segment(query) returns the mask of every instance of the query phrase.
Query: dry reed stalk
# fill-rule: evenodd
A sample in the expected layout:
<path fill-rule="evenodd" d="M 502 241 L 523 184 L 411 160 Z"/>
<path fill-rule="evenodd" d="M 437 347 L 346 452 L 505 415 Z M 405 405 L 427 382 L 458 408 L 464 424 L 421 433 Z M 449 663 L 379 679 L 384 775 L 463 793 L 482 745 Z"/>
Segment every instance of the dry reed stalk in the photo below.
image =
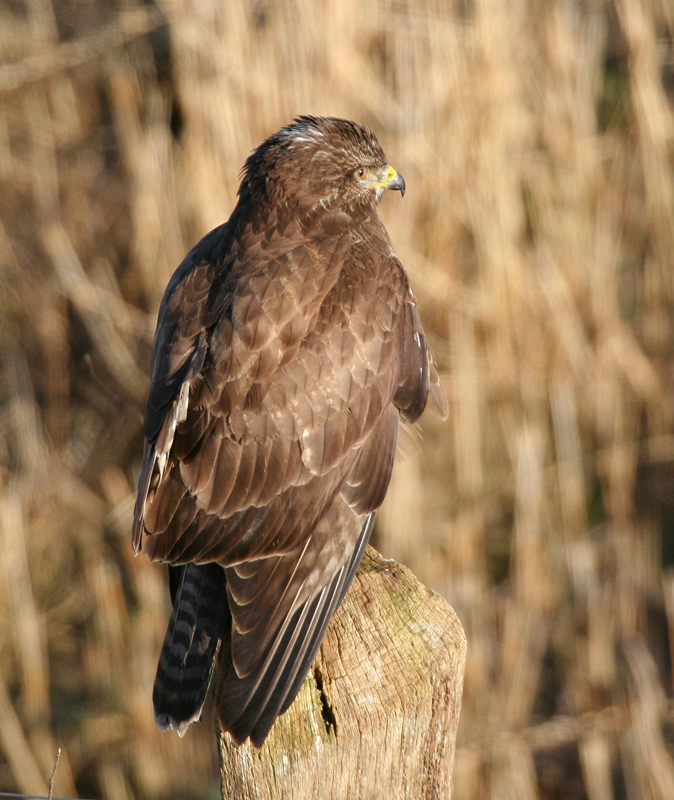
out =
<path fill-rule="evenodd" d="M 36 604 L 29 572 L 26 533 L 19 497 L 20 493 L 16 488 L 4 498 L 0 510 L 0 545 L 2 549 L 3 577 L 10 590 L 10 612 L 12 619 L 12 628 L 15 635 L 15 649 L 19 656 L 22 684 L 22 697 L 26 716 L 32 721 L 49 715 L 48 701 L 49 691 L 48 669 L 44 649 L 44 631 L 40 613 Z"/>
<path fill-rule="evenodd" d="M 609 741 L 600 733 L 591 731 L 579 741 L 580 758 L 583 770 L 584 783 L 587 790 L 588 800 L 613 800 L 614 795 L 612 783 L 611 766 L 611 750 Z"/>
<path fill-rule="evenodd" d="M 167 100 L 158 87 L 149 90 L 149 97 L 143 97 L 138 82 L 139 55 L 148 61 L 152 55 L 146 46 L 140 55 L 136 46 L 136 60 L 132 64 L 128 58 L 111 58 L 110 63 L 110 82 L 116 125 L 122 153 L 132 182 L 132 220 L 134 228 L 132 251 L 134 268 L 142 278 L 141 283 L 145 294 L 158 307 L 164 288 L 176 266 L 185 254 L 185 245 L 182 239 L 178 206 L 179 193 L 174 183 L 175 172 L 170 129 L 166 126 L 170 115 Z"/>
<path fill-rule="evenodd" d="M 5 756 L 17 781 L 20 791 L 26 794 L 36 794 L 45 796 L 47 792 L 47 783 L 37 762 L 22 727 L 20 719 L 13 706 L 10 696 L 2 679 L 0 677 L 0 739 Z"/>
<path fill-rule="evenodd" d="M 55 73 L 70 69 L 95 58 L 132 39 L 148 33 L 161 23 L 161 16 L 155 11 L 142 7 L 122 11 L 112 22 L 96 33 L 73 42 L 54 44 L 45 51 L 35 46 L 36 54 L 24 57 L 21 61 L 0 65 L 0 92 L 9 92 L 20 89 L 29 83 L 52 77 Z M 56 34 L 53 10 L 49 2 L 40 4 L 52 34 Z M 5 29 L 16 23 L 12 20 Z"/>
<path fill-rule="evenodd" d="M 635 796 L 664 800 L 674 795 L 674 761 L 665 746 L 661 728 L 661 714 L 665 699 L 652 658 L 640 640 L 637 639 L 626 645 L 626 656 L 632 679 L 631 689 L 632 701 L 632 724 L 624 736 L 623 742 L 631 762 L 631 779 L 634 784 L 632 790 Z"/>
<path fill-rule="evenodd" d="M 491 790 L 491 797 L 495 800 L 500 797 L 505 800 L 509 798 L 525 800 L 538 800 L 539 796 L 535 769 L 533 759 L 533 755 L 527 743 L 520 737 L 516 735 L 511 735 L 501 738 L 494 751 L 494 775 Z"/>

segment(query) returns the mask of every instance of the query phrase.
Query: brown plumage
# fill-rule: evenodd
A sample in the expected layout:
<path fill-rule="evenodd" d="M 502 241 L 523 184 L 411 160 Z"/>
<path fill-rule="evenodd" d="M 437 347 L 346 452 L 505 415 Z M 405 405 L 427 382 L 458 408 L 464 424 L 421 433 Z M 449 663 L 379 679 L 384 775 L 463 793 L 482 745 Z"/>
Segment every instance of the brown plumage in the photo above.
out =
<path fill-rule="evenodd" d="M 405 190 L 372 132 L 356 123 L 332 118 L 302 117 L 264 142 L 247 160 L 236 206 L 230 220 L 199 241 L 172 277 L 160 308 L 152 360 L 152 381 L 145 414 L 145 450 L 134 517 L 133 546 L 153 560 L 168 562 L 174 609 L 160 658 L 153 696 L 157 723 L 182 733 L 199 716 L 221 640 L 218 712 L 222 725 L 239 743 L 249 738 L 260 747 L 276 717 L 290 705 L 309 668 L 333 614 L 354 575 L 390 479 L 400 419 L 417 420 L 431 391 L 442 414 L 447 410 L 407 278 L 375 209 L 386 188 Z"/>

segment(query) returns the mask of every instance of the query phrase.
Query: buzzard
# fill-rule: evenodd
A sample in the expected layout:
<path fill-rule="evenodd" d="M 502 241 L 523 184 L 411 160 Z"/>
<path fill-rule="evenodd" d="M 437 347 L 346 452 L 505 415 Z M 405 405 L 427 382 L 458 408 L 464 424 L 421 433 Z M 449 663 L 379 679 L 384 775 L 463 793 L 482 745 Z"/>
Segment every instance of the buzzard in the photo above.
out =
<path fill-rule="evenodd" d="M 303 116 L 267 139 L 246 161 L 236 206 L 228 222 L 208 233 L 190 252 L 170 280 L 160 307 L 152 357 L 151 385 L 144 418 L 145 447 L 133 523 L 133 551 L 168 564 L 173 610 L 160 656 L 153 694 L 156 723 L 182 734 L 200 715 L 219 648 L 218 716 L 238 744 L 249 738 L 260 748 L 276 717 L 289 707 L 311 666 L 330 620 L 355 574 L 390 480 L 401 419 L 413 422 L 422 414 L 430 392 L 442 414 L 447 408 L 407 277 L 375 208 L 387 188 L 404 192 L 405 186 L 370 129 L 338 118 Z"/>

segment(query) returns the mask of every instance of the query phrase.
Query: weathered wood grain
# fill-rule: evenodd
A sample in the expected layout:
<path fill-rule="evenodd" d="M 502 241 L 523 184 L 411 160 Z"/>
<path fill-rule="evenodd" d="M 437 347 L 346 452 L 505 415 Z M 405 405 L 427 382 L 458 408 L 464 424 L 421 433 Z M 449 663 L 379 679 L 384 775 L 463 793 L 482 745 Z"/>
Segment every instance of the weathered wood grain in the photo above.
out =
<path fill-rule="evenodd" d="M 313 667 L 292 707 L 277 720 L 261 751 L 246 744 L 238 748 L 226 733 L 219 732 L 223 798 L 234 800 L 402 800 L 449 800 L 456 734 L 459 716 L 466 647 L 465 635 L 457 616 L 444 599 L 424 587 L 408 569 L 368 549 L 354 582 L 331 624 Z"/>

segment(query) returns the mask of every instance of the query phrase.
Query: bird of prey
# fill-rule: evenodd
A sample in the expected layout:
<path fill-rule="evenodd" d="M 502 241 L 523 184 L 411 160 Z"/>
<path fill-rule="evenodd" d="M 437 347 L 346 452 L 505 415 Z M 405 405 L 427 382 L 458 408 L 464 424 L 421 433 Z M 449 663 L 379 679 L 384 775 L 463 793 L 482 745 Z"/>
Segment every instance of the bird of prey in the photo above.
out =
<path fill-rule="evenodd" d="M 430 392 L 443 415 L 446 404 L 407 277 L 375 208 L 385 191 L 406 189 L 371 130 L 341 118 L 302 116 L 270 137 L 252 153 L 244 166 L 237 204 L 229 220 L 205 236 L 190 252 L 169 281 L 159 312 L 152 357 L 151 385 L 144 418 L 145 447 L 133 523 L 133 551 L 168 564 L 173 610 L 160 656 L 153 694 L 156 723 L 182 734 L 200 715 L 219 649 L 217 710 L 222 727 L 240 744 L 248 738 L 260 748 L 277 716 L 289 707 L 310 668 L 329 623 L 357 569 L 390 480 L 401 419 L 413 422 L 423 413 Z"/>

